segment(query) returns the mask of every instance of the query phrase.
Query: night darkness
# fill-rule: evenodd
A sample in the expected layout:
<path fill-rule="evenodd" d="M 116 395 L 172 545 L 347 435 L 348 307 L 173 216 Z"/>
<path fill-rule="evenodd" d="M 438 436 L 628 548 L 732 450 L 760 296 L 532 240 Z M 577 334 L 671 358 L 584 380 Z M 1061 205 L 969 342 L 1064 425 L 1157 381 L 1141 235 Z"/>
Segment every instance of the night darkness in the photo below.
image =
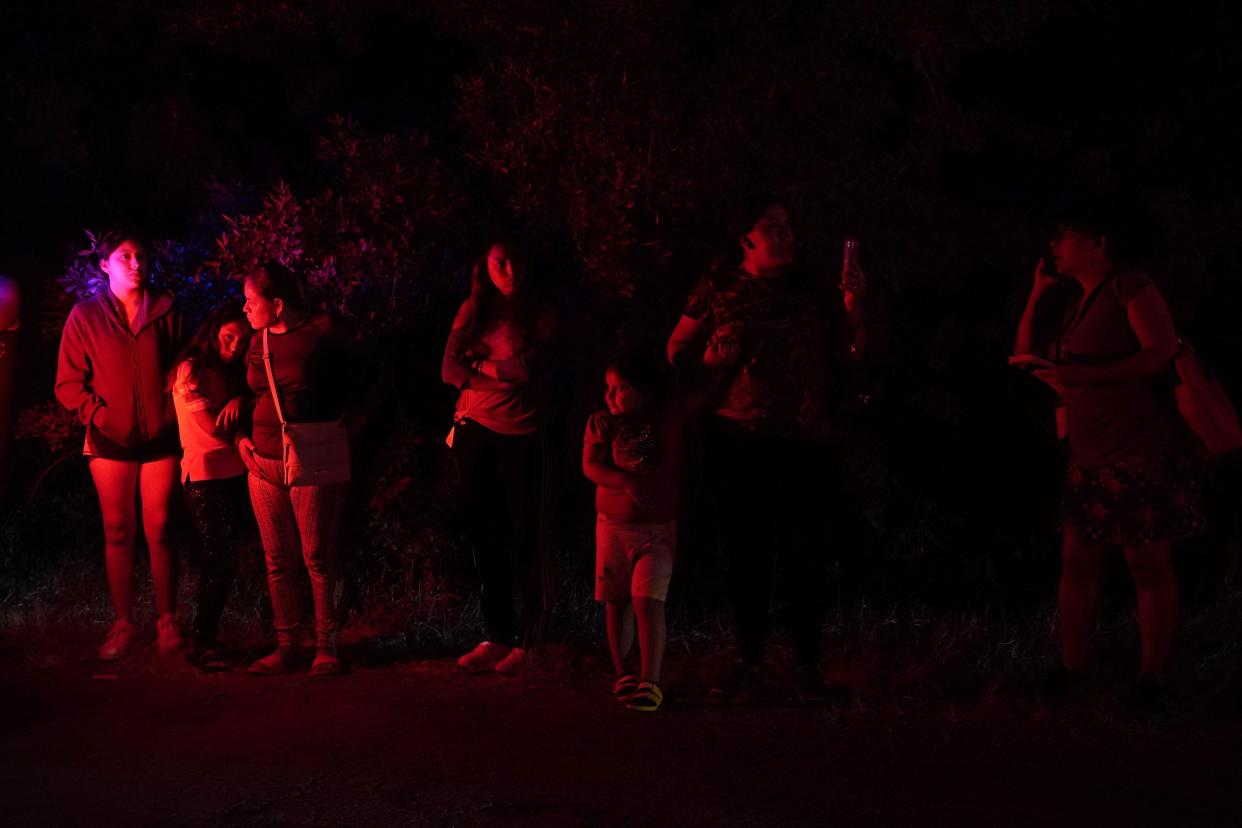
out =
<path fill-rule="evenodd" d="M 1170 578 L 1128 543 L 1072 570 L 1100 587 L 1088 668 L 1075 669 L 1058 500 L 1071 449 L 1056 433 L 1057 394 L 1008 363 L 1037 265 L 1066 216 L 1105 216 L 1113 264 L 1150 274 L 1177 336 L 1192 344 L 1217 391 L 1242 402 L 1242 54 L 1230 3 L 1167 4 L 1141 12 L 1122 4 L 1018 0 L 438 2 L 24 2 L 0 0 L 7 45 L 0 57 L 0 324 L 6 276 L 21 290 L 21 328 L 0 338 L 0 790 L 22 820 L 201 824 L 690 825 L 945 824 L 1236 824 L 1239 718 L 1240 454 L 1209 458 L 1179 435 L 1204 521 L 1161 553 Z M 188 336 L 222 300 L 249 300 L 238 330 L 256 326 L 249 276 L 273 260 L 291 268 L 341 340 L 349 383 L 326 393 L 366 425 L 351 436 L 353 477 L 340 496 L 339 633 L 311 635 L 315 590 L 299 585 L 305 664 L 289 656 L 267 680 L 246 673 L 271 648 L 284 601 L 265 579 L 265 536 L 241 487 L 233 574 L 224 581 L 219 671 L 206 675 L 197 639 L 170 656 L 157 647 L 161 543 L 134 522 L 133 644 L 115 661 L 95 660 L 112 620 L 97 477 L 82 457 L 84 425 L 54 394 L 69 309 L 108 280 L 91 245 L 109 228 L 125 228 L 147 245 L 150 283 L 173 293 Z M 844 238 L 857 238 L 867 287 L 856 298 L 866 345 L 834 372 L 832 462 L 800 434 L 750 442 L 693 415 L 685 429 L 661 712 L 645 717 L 613 702 L 605 605 L 592 600 L 598 483 L 583 461 L 583 426 L 605 404 L 605 370 L 619 353 L 662 354 L 706 276 L 767 252 L 739 244 L 736 204 L 772 195 L 793 217 L 799 274 L 838 274 Z M 500 624 L 530 659 L 509 675 L 475 675 L 454 663 L 498 622 L 479 592 L 495 527 L 488 504 L 530 517 L 546 613 Z M 735 504 L 768 503 L 753 518 L 776 571 L 762 677 L 737 696 L 716 692 L 732 661 L 739 591 L 766 590 L 762 566 L 739 580 Z M 189 640 L 213 564 L 195 529 L 200 503 L 177 487 L 166 517 L 178 622 Z M 538 388 L 538 439 L 517 451 L 520 429 L 477 437 L 462 429 L 468 389 L 506 388 Z M 1035 315 L 1032 350 L 1044 354 L 1095 282 L 1065 271 Z M 823 687 L 807 683 L 798 631 L 806 572 L 822 573 Z M 462 339 L 458 376 L 447 367 L 477 259 L 503 334 Z M 751 501 L 723 496 L 722 445 L 771 478 Z M 1147 684 L 1151 626 L 1171 583 L 1177 636 Z M 526 305 L 486 280 L 497 249 L 530 273 Z M 677 386 L 732 400 L 737 387 L 675 357 Z M 1141 378 L 1170 422 L 1179 423 L 1168 357 Z M 818 517 L 817 570 L 792 553 L 807 535 L 781 509 Z M 521 533 L 515 527 L 502 569 L 525 607 Z M 345 675 L 307 681 L 312 654 L 331 651 Z M 263 362 L 254 361 L 240 397 L 262 396 Z M 480 484 L 465 457 L 496 472 Z M 715 281 L 715 318 L 731 300 Z M 1161 476 L 1158 497 L 1185 492 Z"/>

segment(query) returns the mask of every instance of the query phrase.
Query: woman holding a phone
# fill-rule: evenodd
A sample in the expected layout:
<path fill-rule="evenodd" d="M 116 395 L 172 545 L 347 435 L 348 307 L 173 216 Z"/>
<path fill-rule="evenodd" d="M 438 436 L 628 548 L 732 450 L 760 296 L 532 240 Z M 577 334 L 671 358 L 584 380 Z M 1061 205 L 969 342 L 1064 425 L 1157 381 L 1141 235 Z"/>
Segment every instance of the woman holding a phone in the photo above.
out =
<path fill-rule="evenodd" d="M 701 373 L 705 355 L 722 346 L 739 354 L 705 429 L 707 476 L 716 483 L 717 511 L 727 523 L 721 534 L 727 556 L 739 651 L 738 663 L 713 687 L 713 695 L 740 701 L 760 690 L 771 585 L 778 555 L 788 569 L 793 590 L 790 629 L 795 651 L 797 696 L 804 702 L 824 701 L 829 694 L 819 669 L 821 629 L 825 607 L 827 548 L 830 528 L 824 509 L 836 502 L 839 488 L 839 454 L 835 441 L 838 424 L 833 404 L 847 359 L 861 347 L 861 294 L 866 282 L 854 256 L 848 256 L 840 284 L 794 267 L 794 230 L 789 212 L 781 199 L 764 197 L 742 204 L 732 228 L 741 256 L 736 266 L 715 268 L 696 285 L 668 342 L 668 357 L 675 366 Z"/>
<path fill-rule="evenodd" d="M 1044 689 L 1047 697 L 1065 696 L 1083 684 L 1102 575 L 1109 550 L 1121 547 L 1136 585 L 1142 653 L 1135 699 L 1146 708 L 1163 707 L 1165 694 L 1161 680 L 1176 625 L 1179 595 L 1171 558 L 1171 542 L 1202 530 L 1203 510 L 1197 482 L 1170 406 L 1162 400 L 1157 385 L 1179 350 L 1177 335 L 1163 297 L 1148 275 L 1116 265 L 1111 234 L 1100 216 L 1084 215 L 1064 220 L 1050 244 L 1056 272 L 1079 283 L 1081 298 L 1071 304 L 1048 352 L 1039 355 L 1034 333 L 1039 304 L 1059 278 L 1041 260 L 1017 336 L 1014 353 L 1047 357 L 1055 366 L 1034 372 L 1059 392 L 1071 459 L 1061 497 L 1062 567 L 1058 599 L 1062 662 L 1049 676 Z"/>

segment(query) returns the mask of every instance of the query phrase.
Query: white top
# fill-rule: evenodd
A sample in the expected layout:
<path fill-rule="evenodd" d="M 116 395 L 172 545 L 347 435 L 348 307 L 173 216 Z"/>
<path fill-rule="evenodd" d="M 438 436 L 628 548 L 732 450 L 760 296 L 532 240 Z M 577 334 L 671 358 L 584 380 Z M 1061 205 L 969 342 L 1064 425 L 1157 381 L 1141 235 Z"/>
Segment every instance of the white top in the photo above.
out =
<path fill-rule="evenodd" d="M 216 371 L 200 371 L 196 382 L 191 381 L 192 360 L 186 360 L 177 366 L 172 395 L 183 452 L 181 463 L 182 479 L 194 482 L 232 477 L 246 474 L 246 469 L 231 441 L 211 434 L 202 429 L 192 415 L 198 411 L 217 412 L 228 400 L 228 390 L 225 380 Z"/>

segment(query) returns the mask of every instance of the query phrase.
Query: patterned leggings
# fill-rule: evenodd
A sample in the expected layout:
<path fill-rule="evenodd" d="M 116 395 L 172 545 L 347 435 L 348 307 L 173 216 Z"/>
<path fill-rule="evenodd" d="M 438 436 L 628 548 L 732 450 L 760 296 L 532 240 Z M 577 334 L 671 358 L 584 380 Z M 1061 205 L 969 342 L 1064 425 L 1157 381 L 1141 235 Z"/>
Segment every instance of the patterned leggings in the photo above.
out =
<path fill-rule="evenodd" d="M 348 487 L 347 483 L 288 487 L 271 482 L 282 478 L 282 462 L 255 454 L 255 459 L 264 476 L 249 475 L 249 491 L 265 554 L 268 583 L 279 646 L 293 646 L 302 615 L 301 595 L 297 578 L 303 564 L 310 579 L 314 603 L 316 643 L 321 648 L 335 648 L 337 625 L 336 615 L 342 586 L 339 570 L 339 537 Z"/>
<path fill-rule="evenodd" d="M 184 487 L 187 502 L 199 538 L 199 581 L 192 636 L 195 645 L 207 645 L 216 642 L 221 615 L 232 588 L 237 568 L 243 523 L 246 519 L 246 478 L 242 475 L 222 479 L 187 482 Z"/>

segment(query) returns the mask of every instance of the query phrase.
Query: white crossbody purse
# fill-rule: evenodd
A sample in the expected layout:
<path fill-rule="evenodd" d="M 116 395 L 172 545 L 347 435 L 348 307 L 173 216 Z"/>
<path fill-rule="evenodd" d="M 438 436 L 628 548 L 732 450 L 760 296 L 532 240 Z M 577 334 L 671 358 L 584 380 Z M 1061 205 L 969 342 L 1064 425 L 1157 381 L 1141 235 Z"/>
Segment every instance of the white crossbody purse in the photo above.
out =
<path fill-rule="evenodd" d="M 338 421 L 288 423 L 283 412 L 273 370 L 267 329 L 263 330 L 263 358 L 273 402 L 282 430 L 282 449 L 283 483 L 287 486 L 305 486 L 344 482 L 351 478 L 349 434 Z"/>

